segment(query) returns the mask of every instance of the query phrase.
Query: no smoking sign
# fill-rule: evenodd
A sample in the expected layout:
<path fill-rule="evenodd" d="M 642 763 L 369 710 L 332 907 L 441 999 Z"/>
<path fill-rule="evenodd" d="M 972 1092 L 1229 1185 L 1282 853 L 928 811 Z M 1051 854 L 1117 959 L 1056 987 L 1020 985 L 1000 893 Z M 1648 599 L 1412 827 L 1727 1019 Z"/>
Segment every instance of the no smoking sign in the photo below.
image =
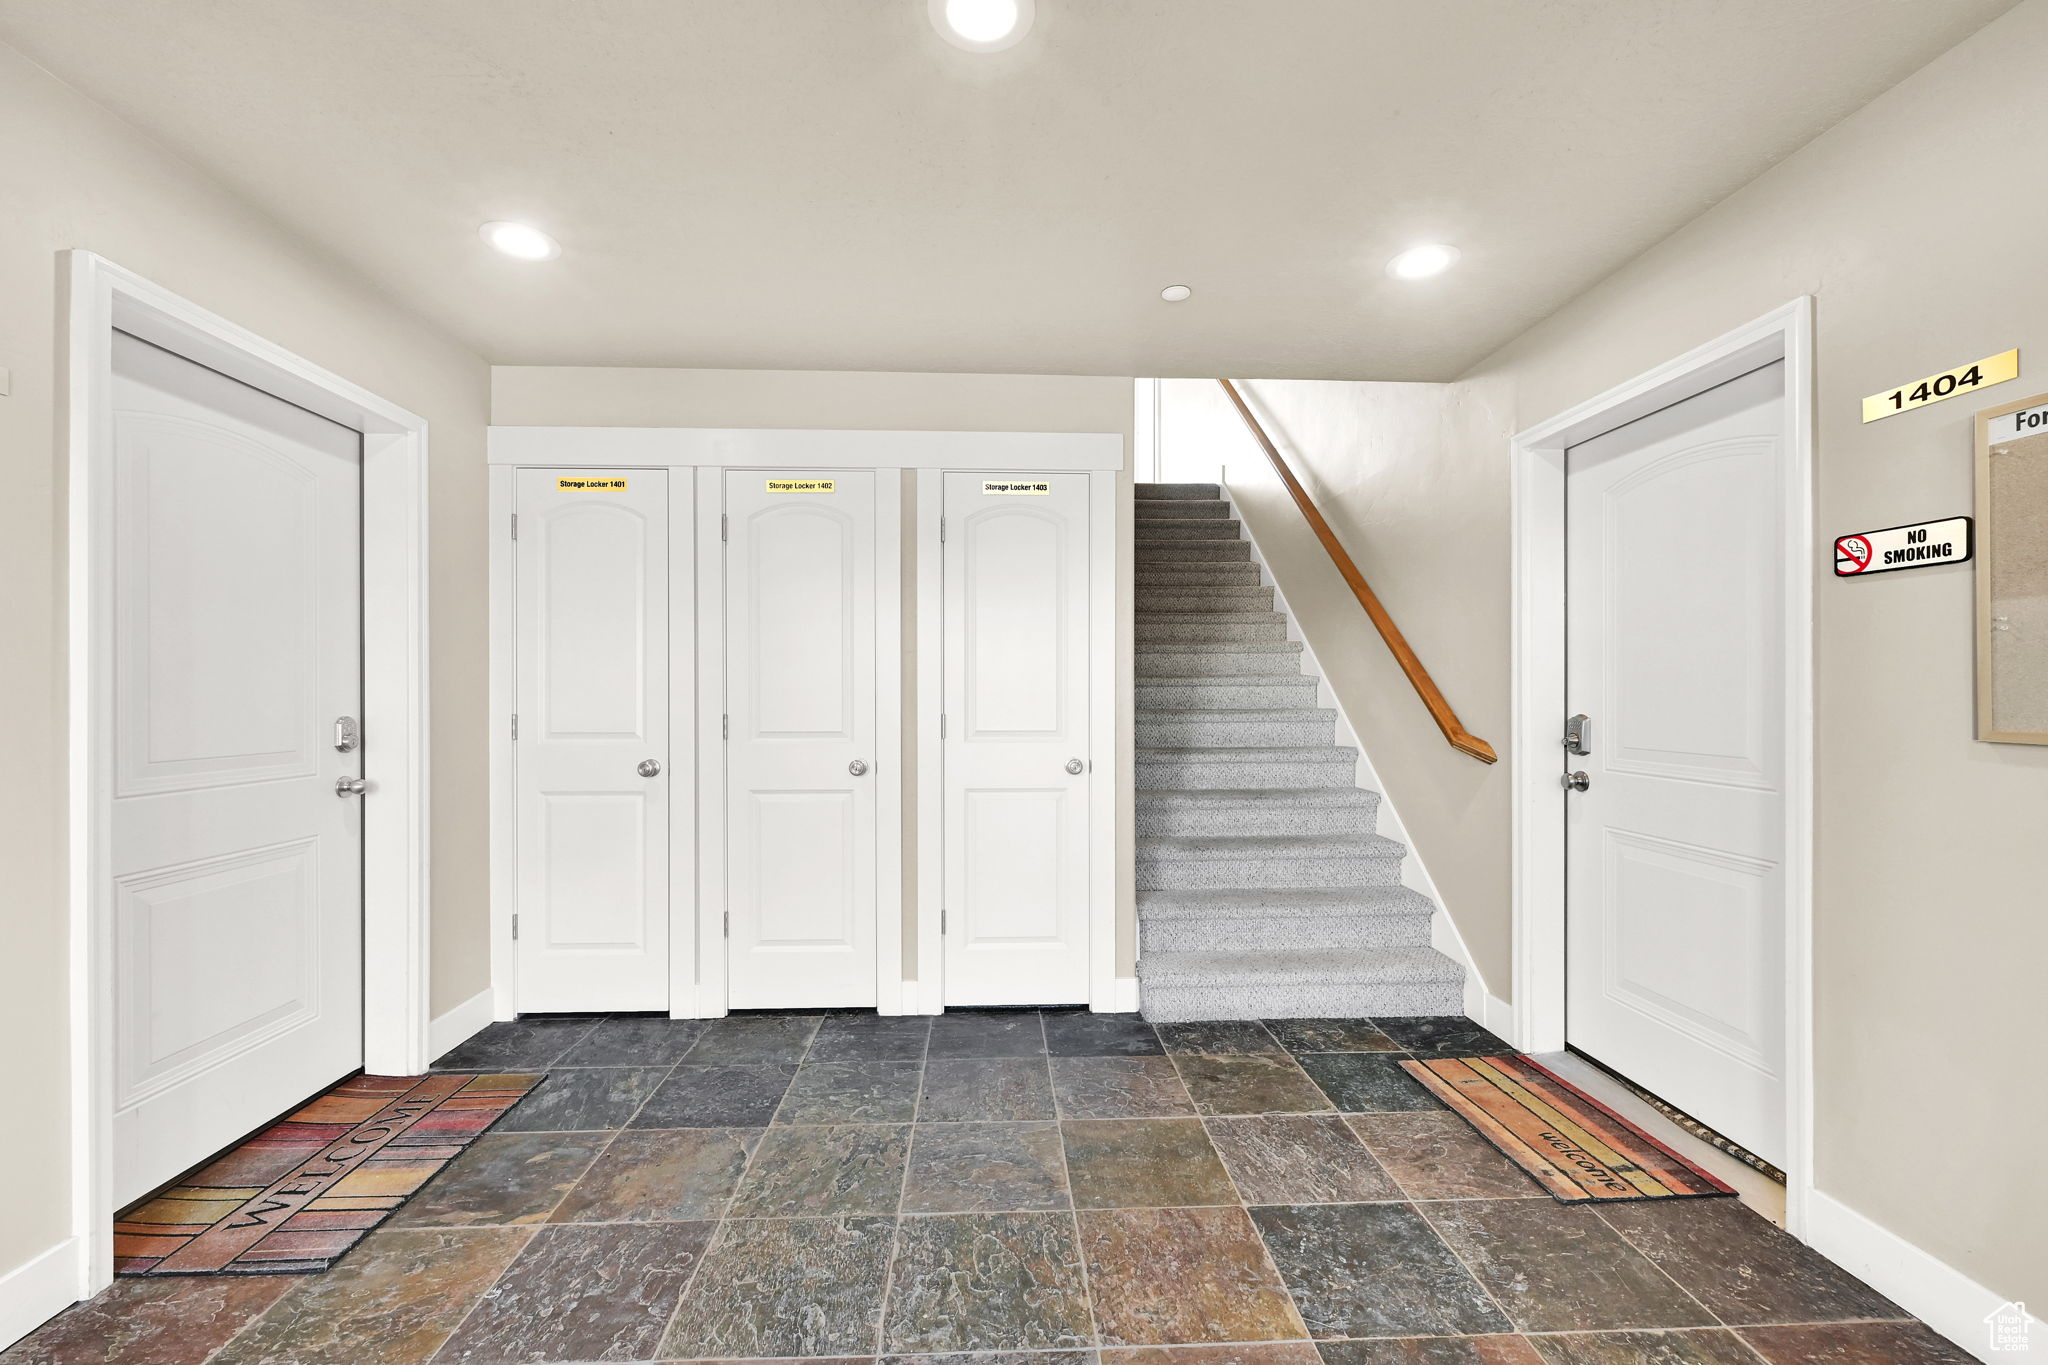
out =
<path fill-rule="evenodd" d="M 1835 543 L 1835 575 L 1842 578 L 1904 569 L 1965 562 L 1971 558 L 1972 518 L 1957 517 L 1937 521 L 1902 526 L 1838 537 Z"/>

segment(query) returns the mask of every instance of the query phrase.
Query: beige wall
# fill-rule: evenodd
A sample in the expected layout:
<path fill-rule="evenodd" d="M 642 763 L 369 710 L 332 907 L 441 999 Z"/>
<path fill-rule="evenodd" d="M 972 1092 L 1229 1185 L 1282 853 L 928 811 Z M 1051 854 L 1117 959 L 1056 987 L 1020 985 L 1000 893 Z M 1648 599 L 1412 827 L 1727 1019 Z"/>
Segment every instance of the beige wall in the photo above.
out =
<path fill-rule="evenodd" d="M 8 718 L 6 778 L 0 785 L 0 1035 L 20 1041 L 8 1059 L 16 1111 L 39 1116 L 0 1133 L 0 1165 L 33 1175 L 17 1184 L 0 1219 L 0 1277 L 68 1236 L 68 1173 L 76 1136 L 69 1130 L 66 1037 L 64 478 L 59 360 L 64 343 L 60 253 L 73 247 L 95 251 L 426 417 L 431 423 L 434 895 L 437 1009 L 480 989 L 485 979 L 449 941 L 483 936 L 486 843 L 482 806 L 485 748 L 480 703 L 485 687 L 482 433 L 487 413 L 487 369 L 479 358 L 411 319 L 348 272 L 307 250 L 139 134 L 7 49 L 0 51 L 0 331 L 0 364 L 11 371 L 12 394 L 0 398 L 0 448 L 7 463 L 0 524 L 0 714 Z"/>
<path fill-rule="evenodd" d="M 2048 139 L 2048 2 L 2029 0 L 1497 353 L 1434 400 L 1381 384 L 1330 387 L 1386 391 L 1307 403 L 1306 385 L 1261 386 L 1374 583 L 1472 728 L 1503 748 L 1508 668 L 1508 437 L 1805 293 L 1816 298 L 1817 524 L 1814 528 L 1816 670 L 1816 1177 L 1818 1188 L 2006 1297 L 2048 1300 L 2048 1164 L 2041 1161 L 2048 1106 L 2037 1057 L 2048 1036 L 2041 981 L 2048 944 L 2048 750 L 1973 740 L 1973 571 L 1961 565 L 1850 583 L 1832 579 L 1827 548 L 1833 535 L 1972 510 L 1972 410 L 2048 390 L 2048 185 L 2036 154 Z M 1507 994 L 1506 776 L 1449 755 L 1379 660 L 1346 647 L 1339 695 L 1372 698 L 1367 746 L 1495 992 Z M 2023 378 L 1991 391 L 1863 426 L 1860 397 L 2015 346 L 2022 348 Z M 1334 593 L 1314 568 L 1293 569 L 1282 586 L 1319 612 Z M 1340 439 L 1368 417 L 1406 443 L 1400 452 Z"/>
<path fill-rule="evenodd" d="M 1124 378 L 983 374 L 537 367 L 497 367 L 493 373 L 492 421 L 498 425 L 556 425 L 1120 433 L 1129 452 L 1133 417 L 1132 381 Z M 914 533 L 913 477 L 906 473 L 903 486 L 904 688 L 904 864 L 905 969 L 916 978 L 916 642 L 913 606 L 918 547 Z M 1132 810 L 1130 476 L 1128 457 L 1119 481 L 1118 742 L 1122 747 L 1119 811 Z M 1118 974 L 1129 975 L 1135 958 L 1134 843 L 1129 820 L 1122 820 L 1118 838 Z"/>

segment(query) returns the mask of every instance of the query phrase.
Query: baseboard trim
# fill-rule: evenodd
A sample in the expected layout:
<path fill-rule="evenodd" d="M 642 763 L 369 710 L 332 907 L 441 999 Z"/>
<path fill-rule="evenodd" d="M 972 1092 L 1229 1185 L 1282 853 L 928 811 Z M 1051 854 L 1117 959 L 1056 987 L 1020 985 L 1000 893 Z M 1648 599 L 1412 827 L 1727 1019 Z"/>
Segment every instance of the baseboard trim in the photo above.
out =
<path fill-rule="evenodd" d="M 1118 977 L 1112 979 L 1107 1003 L 1090 1007 L 1096 1012 L 1127 1013 L 1136 1012 L 1140 1006 L 1139 983 L 1137 977 Z"/>
<path fill-rule="evenodd" d="M 1468 1008 L 1468 1017 L 1511 1045 L 1517 1047 L 1522 1045 L 1513 1037 L 1514 1011 L 1512 1005 L 1484 991 L 1483 987 L 1477 992 L 1478 998 L 1476 1007 Z"/>
<path fill-rule="evenodd" d="M 77 1301 L 79 1282 L 79 1250 L 76 1237 L 69 1237 L 0 1277 L 0 1350 L 5 1350 Z"/>
<path fill-rule="evenodd" d="M 2008 1302 L 2003 1297 L 1829 1195 L 1813 1190 L 1806 1195 L 1805 1240 L 1817 1251 L 1872 1286 L 1978 1360 L 1994 1363 L 2012 1357 L 2010 1352 L 1991 1354 L 1985 1318 Z"/>
<path fill-rule="evenodd" d="M 493 1021 L 495 1012 L 495 992 L 488 987 L 467 1000 L 431 1020 L 429 1027 L 429 1063 L 481 1031 Z"/>

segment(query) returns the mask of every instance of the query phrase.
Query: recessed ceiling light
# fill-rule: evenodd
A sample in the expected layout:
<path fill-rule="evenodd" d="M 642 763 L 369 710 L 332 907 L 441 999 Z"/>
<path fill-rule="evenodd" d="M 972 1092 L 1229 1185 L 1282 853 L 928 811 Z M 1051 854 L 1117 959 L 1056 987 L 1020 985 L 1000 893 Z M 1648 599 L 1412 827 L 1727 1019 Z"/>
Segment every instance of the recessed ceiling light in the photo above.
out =
<path fill-rule="evenodd" d="M 929 0 L 930 17 L 938 32 L 954 45 L 973 52 L 994 52 L 1012 46 L 1023 38 L 1033 21 L 1034 0 Z"/>
<path fill-rule="evenodd" d="M 504 255 L 527 261 L 543 261 L 559 256 L 561 249 L 559 243 L 549 235 L 527 224 L 508 221 L 494 221 L 483 224 L 479 231 L 482 239 Z"/>
<path fill-rule="evenodd" d="M 1444 244 L 1426 244 L 1414 247 L 1397 255 L 1386 266 L 1387 273 L 1396 279 L 1419 280 L 1440 274 L 1456 263 L 1461 254 L 1457 248 Z"/>
<path fill-rule="evenodd" d="M 1178 302 L 1186 300 L 1191 297 L 1192 291 L 1189 286 L 1177 284 L 1162 289 L 1160 295 L 1161 299 L 1168 302 Z"/>

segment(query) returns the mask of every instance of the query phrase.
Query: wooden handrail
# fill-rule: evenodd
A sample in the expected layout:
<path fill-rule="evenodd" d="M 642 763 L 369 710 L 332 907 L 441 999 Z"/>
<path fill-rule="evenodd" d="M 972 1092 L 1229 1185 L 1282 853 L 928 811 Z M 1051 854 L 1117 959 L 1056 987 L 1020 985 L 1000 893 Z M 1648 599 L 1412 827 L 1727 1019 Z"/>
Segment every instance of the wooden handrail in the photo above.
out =
<path fill-rule="evenodd" d="M 1264 451 L 1303 516 L 1451 746 L 1488 764 L 1498 761 L 1493 746 L 1467 731 L 1373 590 L 1242 397 L 1236 385 L 1229 379 L 1217 380 Z"/>

